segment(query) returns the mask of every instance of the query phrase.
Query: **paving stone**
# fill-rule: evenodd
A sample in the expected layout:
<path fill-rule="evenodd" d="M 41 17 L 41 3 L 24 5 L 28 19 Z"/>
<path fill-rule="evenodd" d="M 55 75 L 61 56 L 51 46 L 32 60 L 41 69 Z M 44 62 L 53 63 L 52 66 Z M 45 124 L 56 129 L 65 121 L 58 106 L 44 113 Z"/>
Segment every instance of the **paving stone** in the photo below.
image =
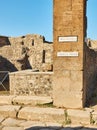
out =
<path fill-rule="evenodd" d="M 2 116 L 0 116 L 0 124 L 5 118 Z"/>
<path fill-rule="evenodd" d="M 25 121 L 27 122 L 23 122 L 18 125 L 25 128 L 23 129 L 31 128 L 37 126 L 45 126 L 45 123 L 44 123 L 37 121 Z"/>
<path fill-rule="evenodd" d="M 4 117 L 16 117 L 17 114 L 20 108 L 20 106 L 6 105 L 2 106 L 0 106 L 0 115 L 2 115 Z"/>
<path fill-rule="evenodd" d="M 47 97 L 35 96 L 18 96 L 13 99 L 13 104 L 20 104 L 27 105 L 31 105 L 36 106 L 34 105 L 40 104 L 51 103 L 52 101 L 51 97 Z"/>
<path fill-rule="evenodd" d="M 11 118 L 6 118 L 8 119 L 4 119 L 6 120 L 2 122 L 2 125 L 7 126 L 17 126 L 21 123 L 26 121 L 24 120 L 19 120 Z"/>
<path fill-rule="evenodd" d="M 0 105 L 11 105 L 12 103 L 12 101 L 15 96 L 0 96 Z"/>
<path fill-rule="evenodd" d="M 96 105 L 91 108 L 97 112 L 97 105 Z"/>
<path fill-rule="evenodd" d="M 92 114 L 92 118 L 96 125 L 97 123 L 97 111 L 94 111 Z"/>
<path fill-rule="evenodd" d="M 64 121 L 65 119 L 64 113 L 64 109 L 49 108 L 44 108 L 30 107 L 25 107 L 23 108 L 19 111 L 18 118 L 23 119 L 31 120 L 40 121 L 45 122 L 43 121 L 50 122 L 59 122 L 59 123 Z"/>
<path fill-rule="evenodd" d="M 4 125 L 0 125 L 0 130 L 2 130 L 3 126 Z"/>
<path fill-rule="evenodd" d="M 47 127 L 48 126 L 52 127 L 50 126 L 55 127 L 53 126 L 58 127 L 62 127 L 62 124 L 58 123 L 48 122 L 45 123 Z"/>
<path fill-rule="evenodd" d="M 89 111 L 79 110 L 74 109 L 76 110 L 70 109 L 68 109 L 67 112 L 67 114 L 73 124 L 79 124 L 77 123 L 82 124 L 90 124 L 90 112 Z"/>
<path fill-rule="evenodd" d="M 82 124 L 69 124 L 71 125 L 66 125 L 65 127 L 75 128 L 77 129 L 75 130 L 80 129 L 84 127 Z"/>
<path fill-rule="evenodd" d="M 85 110 L 89 112 L 93 112 L 94 111 L 93 108 L 85 108 Z"/>
<path fill-rule="evenodd" d="M 24 130 L 24 128 L 20 127 L 5 127 L 1 130 Z"/>
<path fill-rule="evenodd" d="M 97 125 L 86 125 L 85 128 L 87 128 L 91 130 L 92 129 L 97 130 Z"/>

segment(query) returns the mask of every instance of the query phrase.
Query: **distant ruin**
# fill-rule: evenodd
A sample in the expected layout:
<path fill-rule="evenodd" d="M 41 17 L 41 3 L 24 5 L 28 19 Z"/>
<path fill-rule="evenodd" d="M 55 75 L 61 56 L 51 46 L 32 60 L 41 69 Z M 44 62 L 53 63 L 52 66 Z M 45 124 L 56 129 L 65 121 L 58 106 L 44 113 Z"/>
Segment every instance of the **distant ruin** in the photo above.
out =
<path fill-rule="evenodd" d="M 42 74 L 36 75 L 36 73 L 33 77 L 32 75 L 33 81 L 33 83 L 32 84 L 31 77 L 31 76 L 27 76 L 29 75 L 29 73 L 33 75 L 32 72 L 35 71 L 33 72 L 39 71 L 40 73 L 43 72 L 53 71 L 53 44 L 50 42 L 45 41 L 45 38 L 42 36 L 41 35 L 29 34 L 29 35 L 18 37 L 12 37 L 0 36 L 0 71 L 5 71 L 13 72 L 15 72 L 10 74 L 10 85 L 8 85 L 9 80 L 7 76 L 6 82 L 4 82 L 4 85 L 7 90 L 11 89 L 10 90 L 11 95 L 12 94 L 23 95 L 37 95 L 41 94 L 45 95 L 49 95 L 51 94 L 52 86 L 52 79 L 50 75 L 46 76 L 42 76 Z M 2 90 L 5 88 L 1 86 L 0 90 Z M 25 71 L 21 72 L 21 70 L 26 70 L 26 73 Z M 44 78 L 42 77 L 48 77 L 46 78 L 42 79 Z M 41 85 L 37 86 L 37 84 L 39 84 Z M 28 71 L 28 75 L 27 74 L 27 69 Z M 27 78 L 28 77 L 28 80 L 26 80 Z M 38 80 L 40 80 L 40 83 L 39 82 Z M 3 74 L 2 72 L 0 73 Z M 2 76 L 3 78 L 3 75 Z"/>
<path fill-rule="evenodd" d="M 5 70 L 12 72 L 21 70 L 30 69 L 42 71 L 51 71 L 53 68 L 53 44 L 44 40 L 46 39 L 43 36 L 39 35 L 29 34 L 29 35 L 18 37 L 10 37 L 0 36 L 0 70 L 7 71 Z"/>

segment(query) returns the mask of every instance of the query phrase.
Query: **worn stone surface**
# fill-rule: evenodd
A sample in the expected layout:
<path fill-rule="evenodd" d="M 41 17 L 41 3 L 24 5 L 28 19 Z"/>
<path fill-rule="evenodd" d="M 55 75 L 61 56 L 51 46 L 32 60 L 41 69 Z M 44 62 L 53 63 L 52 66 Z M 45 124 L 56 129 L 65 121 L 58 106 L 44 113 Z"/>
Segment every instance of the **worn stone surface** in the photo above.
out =
<path fill-rule="evenodd" d="M 58 127 L 62 127 L 62 124 L 60 123 L 46 122 L 45 125 L 49 127 L 54 127 L 54 126 Z"/>
<path fill-rule="evenodd" d="M 53 48 L 51 42 L 47 42 L 44 37 L 40 35 L 28 34 L 29 35 L 18 37 L 8 37 L 0 36 L 0 62 L 2 62 L 2 64 L 0 64 L 0 68 L 1 70 L 10 71 L 12 72 L 18 70 L 31 69 L 37 69 L 43 71 L 47 71 L 52 69 L 52 64 L 53 58 L 52 60 Z M 43 55 L 43 51 L 44 49 L 44 53 Z"/>
<path fill-rule="evenodd" d="M 40 121 L 47 121 L 50 122 L 48 121 L 57 122 L 63 122 L 65 119 L 64 114 L 64 110 L 62 109 L 48 108 L 44 108 L 30 107 L 25 107 L 23 108 L 19 111 L 18 118 L 23 119 L 33 120 Z"/>
<path fill-rule="evenodd" d="M 11 73 L 10 76 L 10 93 L 16 95 L 30 95 L 34 96 L 32 95 L 47 96 L 51 96 L 52 94 L 52 84 L 53 72 L 33 72 L 33 70 L 24 70 L 26 71 L 22 71 Z"/>
<path fill-rule="evenodd" d="M 6 96 L 2 95 L 4 96 L 0 96 L 0 105 L 8 105 L 12 104 L 12 101 L 15 96 Z"/>
<path fill-rule="evenodd" d="M 90 112 L 82 110 L 76 110 L 68 109 L 67 112 L 67 114 L 70 119 L 72 123 L 77 124 L 75 123 L 86 124 L 90 124 Z"/>
<path fill-rule="evenodd" d="M 4 117 L 0 115 L 0 124 L 5 118 Z"/>
<path fill-rule="evenodd" d="M 71 71 L 67 70 L 63 71 L 63 69 L 61 72 L 61 69 L 59 73 L 54 73 L 53 80 L 53 91 L 54 105 L 60 107 L 64 107 L 64 106 L 68 108 L 81 108 L 83 106 L 83 102 L 82 98 L 83 92 L 82 93 L 83 83 L 82 85 L 83 81 L 83 72 L 81 71 Z"/>
<path fill-rule="evenodd" d="M 16 97 L 12 100 L 13 104 L 18 104 L 25 105 L 29 105 L 34 106 L 40 104 L 51 103 L 52 101 L 51 97 L 44 97 L 40 96 L 42 97 L 38 96 L 18 96 Z"/>
<path fill-rule="evenodd" d="M 0 115 L 6 117 L 16 117 L 18 112 L 20 108 L 20 106 L 6 105 L 2 105 L 4 106 L 0 106 Z"/>
<path fill-rule="evenodd" d="M 25 122 L 25 120 L 19 120 L 11 118 L 9 118 L 5 119 L 2 123 L 2 125 L 7 126 L 19 126 L 19 124 L 23 122 L 24 124 Z"/>
<path fill-rule="evenodd" d="M 23 127 L 25 129 L 36 127 L 43 126 L 41 127 L 45 126 L 45 123 L 44 123 L 37 121 L 25 121 L 27 122 L 20 123 L 19 126 Z"/>
<path fill-rule="evenodd" d="M 24 130 L 24 128 L 20 127 L 5 127 L 1 130 Z"/>

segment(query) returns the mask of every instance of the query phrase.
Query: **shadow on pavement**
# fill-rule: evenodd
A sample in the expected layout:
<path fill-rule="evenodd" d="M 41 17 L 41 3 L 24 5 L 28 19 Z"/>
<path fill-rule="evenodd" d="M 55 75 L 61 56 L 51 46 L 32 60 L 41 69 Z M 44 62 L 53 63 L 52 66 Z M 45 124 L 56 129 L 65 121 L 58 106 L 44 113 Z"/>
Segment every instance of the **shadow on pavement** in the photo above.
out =
<path fill-rule="evenodd" d="M 78 126 L 80 127 L 59 127 L 55 126 L 49 127 L 50 126 L 46 127 L 35 126 L 35 127 L 28 128 L 25 130 L 97 130 L 97 128 L 93 128 L 83 127 Z"/>

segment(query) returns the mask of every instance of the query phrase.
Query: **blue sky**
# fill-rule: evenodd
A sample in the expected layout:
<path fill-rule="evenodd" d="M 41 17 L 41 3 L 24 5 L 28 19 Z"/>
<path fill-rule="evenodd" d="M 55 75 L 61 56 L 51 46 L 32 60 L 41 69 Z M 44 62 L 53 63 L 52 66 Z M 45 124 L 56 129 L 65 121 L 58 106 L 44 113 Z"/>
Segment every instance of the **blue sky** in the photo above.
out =
<path fill-rule="evenodd" d="M 51 41 L 53 36 L 52 35 L 52 27 L 53 25 L 52 20 L 53 12 L 52 8 L 53 4 L 52 5 L 52 0 L 0 0 L 0 35 L 13 36 L 18 36 L 28 34 L 40 34 L 45 36 L 46 40 Z"/>
<path fill-rule="evenodd" d="M 87 13 L 88 23 L 88 27 L 87 31 L 88 37 L 92 39 L 96 39 L 97 41 L 97 0 L 88 0 L 87 4 L 88 2 L 87 7 Z"/>
<path fill-rule="evenodd" d="M 46 40 L 51 41 L 53 40 L 53 0 L 0 0 L 0 35 L 11 36 L 16 36 L 25 35 L 30 33 L 31 34 L 40 34 L 45 36 Z M 87 12 L 88 20 L 88 37 L 90 37 L 92 39 L 97 39 L 97 13 L 96 15 L 97 9 L 97 0 L 88 0 Z"/>

